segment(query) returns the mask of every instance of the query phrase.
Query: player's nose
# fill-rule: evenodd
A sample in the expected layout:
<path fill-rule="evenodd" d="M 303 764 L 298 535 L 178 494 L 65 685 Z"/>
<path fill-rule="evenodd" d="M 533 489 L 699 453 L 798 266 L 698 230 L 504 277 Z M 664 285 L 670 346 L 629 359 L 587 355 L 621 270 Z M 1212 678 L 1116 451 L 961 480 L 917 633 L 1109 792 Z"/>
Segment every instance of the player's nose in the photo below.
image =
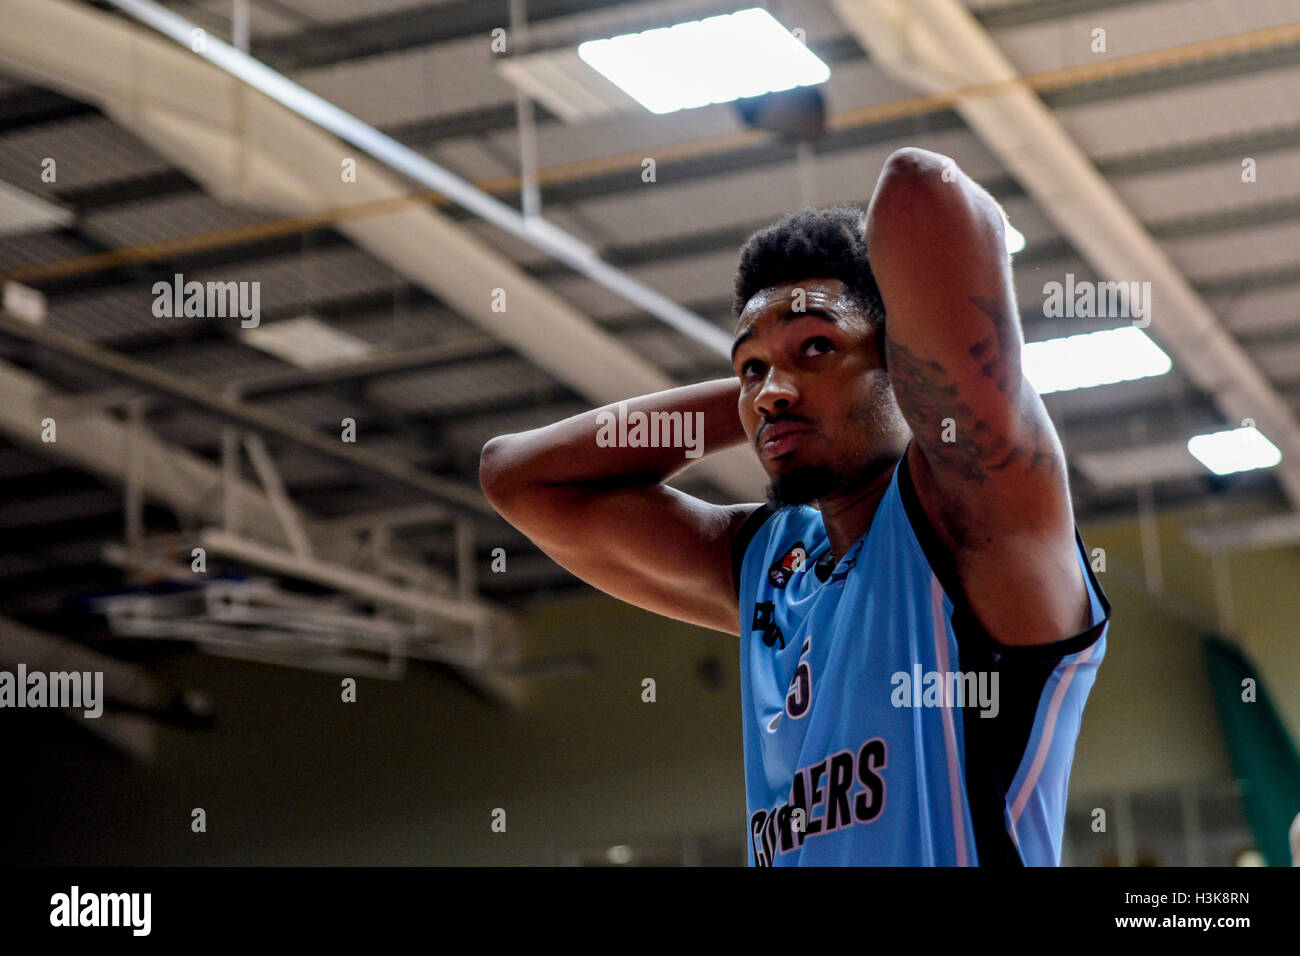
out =
<path fill-rule="evenodd" d="M 754 410 L 766 418 L 774 418 L 797 405 L 799 394 L 793 376 L 779 369 L 769 368 L 762 386 L 754 397 Z"/>

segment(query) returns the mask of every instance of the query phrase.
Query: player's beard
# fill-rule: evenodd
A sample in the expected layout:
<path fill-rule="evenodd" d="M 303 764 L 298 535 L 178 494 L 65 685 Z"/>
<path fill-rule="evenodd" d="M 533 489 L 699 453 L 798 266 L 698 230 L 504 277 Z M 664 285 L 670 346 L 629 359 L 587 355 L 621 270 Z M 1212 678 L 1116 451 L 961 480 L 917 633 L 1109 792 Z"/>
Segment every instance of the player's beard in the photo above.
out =
<path fill-rule="evenodd" d="M 860 449 L 836 467 L 826 464 L 810 464 L 796 466 L 770 480 L 766 493 L 768 501 L 778 507 L 812 503 L 844 488 L 852 488 L 871 480 L 885 467 L 892 467 L 910 433 L 895 400 L 888 379 L 882 376 L 877 379 L 871 391 L 855 403 L 850 415 L 853 431 L 860 435 L 881 436 L 866 447 Z M 881 450 L 899 443 L 898 434 L 904 435 L 897 452 Z"/>
<path fill-rule="evenodd" d="M 806 504 L 815 501 L 834 490 L 838 482 L 838 478 L 830 467 L 822 465 L 796 467 L 770 480 L 767 492 L 767 500 L 777 507 Z"/>

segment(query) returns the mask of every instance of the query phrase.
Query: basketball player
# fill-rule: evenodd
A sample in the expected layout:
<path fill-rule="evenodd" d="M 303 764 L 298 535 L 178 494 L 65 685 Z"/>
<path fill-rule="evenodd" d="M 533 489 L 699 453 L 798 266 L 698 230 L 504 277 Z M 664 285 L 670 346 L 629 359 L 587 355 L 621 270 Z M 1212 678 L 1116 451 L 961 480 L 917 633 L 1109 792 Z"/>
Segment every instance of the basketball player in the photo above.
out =
<path fill-rule="evenodd" d="M 1069 773 L 1084 704 L 1103 654 L 1111 607 L 1095 578 L 1074 522 L 1062 449 L 1041 399 L 1021 373 L 1022 340 L 1000 205 L 944 156 L 909 147 L 888 158 L 866 213 L 853 207 L 802 210 L 753 235 L 742 248 L 735 286 L 734 378 L 663 391 L 628 401 L 622 413 L 703 413 L 704 453 L 749 443 L 770 479 L 767 503 L 715 507 L 663 484 L 693 459 L 667 441 L 596 441 L 614 406 L 486 443 L 480 481 L 494 508 L 562 566 L 610 595 L 667 616 L 739 635 L 750 865 L 1057 865 L 1059 859 Z"/>

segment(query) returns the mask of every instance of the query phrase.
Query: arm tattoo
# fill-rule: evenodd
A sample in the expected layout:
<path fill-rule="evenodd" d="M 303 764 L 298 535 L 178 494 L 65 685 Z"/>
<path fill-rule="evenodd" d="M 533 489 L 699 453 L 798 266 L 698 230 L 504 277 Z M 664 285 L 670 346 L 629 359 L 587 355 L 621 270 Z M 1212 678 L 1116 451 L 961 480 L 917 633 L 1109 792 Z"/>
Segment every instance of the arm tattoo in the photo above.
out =
<path fill-rule="evenodd" d="M 981 374 L 988 379 L 993 380 L 999 391 L 1009 395 L 1015 382 L 1014 372 L 1017 368 L 1019 353 L 1018 343 L 1011 343 L 1014 321 L 1003 309 L 999 308 L 996 300 L 972 296 L 969 300 L 991 319 L 991 333 L 970 348 L 969 353 L 980 365 Z"/>
<path fill-rule="evenodd" d="M 980 485 L 992 474 L 1014 467 L 1029 474 L 1044 466 L 1050 478 L 1061 466 L 1053 435 L 1036 414 L 1022 412 L 1023 431 L 1015 443 L 991 428 L 963 398 L 952 374 L 942 363 L 923 358 L 886 334 L 887 367 L 899 406 L 928 458 L 938 466 Z M 1007 401 L 1016 401 L 1019 346 L 1012 321 L 994 300 L 972 297 L 970 301 L 992 320 L 991 332 L 968 350 L 983 377 L 991 381 Z M 944 441 L 948 418 L 955 428 L 954 440 Z"/>

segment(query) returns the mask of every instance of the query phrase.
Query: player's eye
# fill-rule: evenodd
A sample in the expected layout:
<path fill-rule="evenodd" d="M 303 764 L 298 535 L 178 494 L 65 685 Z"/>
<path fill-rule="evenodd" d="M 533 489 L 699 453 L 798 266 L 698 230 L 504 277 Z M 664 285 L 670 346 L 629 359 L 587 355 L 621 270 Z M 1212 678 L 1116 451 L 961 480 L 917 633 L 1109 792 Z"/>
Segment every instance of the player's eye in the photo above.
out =
<path fill-rule="evenodd" d="M 801 354 L 808 356 L 809 346 L 820 345 L 824 346 L 823 350 L 813 355 L 820 355 L 833 350 L 835 344 L 828 338 L 823 336 L 813 338 L 806 341 L 801 348 Z"/>
<path fill-rule="evenodd" d="M 755 369 L 760 372 L 763 364 L 757 360 L 751 359 L 742 364 L 740 371 L 741 378 L 748 378 L 750 369 Z"/>

